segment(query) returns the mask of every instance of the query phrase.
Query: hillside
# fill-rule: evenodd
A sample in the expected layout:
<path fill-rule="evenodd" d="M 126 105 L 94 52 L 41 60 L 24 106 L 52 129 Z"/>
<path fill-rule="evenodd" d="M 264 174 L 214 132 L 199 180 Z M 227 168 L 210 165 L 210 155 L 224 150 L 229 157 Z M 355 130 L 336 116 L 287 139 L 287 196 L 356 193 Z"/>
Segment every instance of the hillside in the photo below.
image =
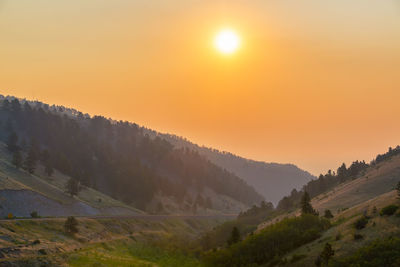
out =
<path fill-rule="evenodd" d="M 37 174 L 40 166 L 46 169 L 55 170 L 67 180 L 75 181 L 88 189 L 100 192 L 129 206 L 154 213 L 214 213 L 218 212 L 237 213 L 249 206 L 262 201 L 263 197 L 237 176 L 212 163 L 195 151 L 187 148 L 175 148 L 167 141 L 159 137 L 151 138 L 136 124 L 112 121 L 100 116 L 90 117 L 79 112 L 61 107 L 50 106 L 39 102 L 31 102 L 9 97 L 2 101 L 0 112 L 0 139 L 7 144 L 7 150 L 1 156 L 7 156 L 9 164 L 17 156 L 22 157 L 22 168 L 31 175 Z M 65 182 L 57 186 L 65 186 Z M 26 166 L 32 164 L 32 169 Z"/>
<path fill-rule="evenodd" d="M 357 161 L 347 168 L 343 164 L 338 170 L 338 174 L 329 171 L 327 175 L 321 175 L 319 179 L 312 181 L 303 187 L 303 190 L 311 188 L 315 195 L 310 201 L 303 197 L 307 195 L 304 191 L 292 193 L 289 199 L 298 194 L 302 195 L 301 201 L 298 205 L 303 208 L 292 208 L 285 210 L 279 207 L 274 210 L 267 206 L 255 207 L 241 214 L 236 220 L 220 225 L 202 237 L 200 241 L 206 251 L 206 261 L 211 266 L 333 266 L 397 266 L 400 261 L 400 201 L 398 197 L 399 191 L 394 190 L 400 183 L 400 148 L 396 147 L 381 155 L 369 164 Z M 231 240 L 235 226 L 243 236 L 232 245 L 226 245 L 227 240 Z M 264 221 L 255 229 L 253 225 L 263 217 Z M 311 211 L 305 207 L 308 200 L 311 205 Z M 331 251 L 324 255 L 326 246 L 330 247 Z M 383 257 L 379 254 L 384 252 L 387 256 Z M 316 194 L 320 190 L 324 193 Z M 314 208 L 320 215 L 315 213 Z"/>
<path fill-rule="evenodd" d="M 105 215 L 138 215 L 144 213 L 141 211 L 114 199 L 91 188 L 83 187 L 79 194 L 73 198 L 65 193 L 65 185 L 70 177 L 63 175 L 57 171 L 50 177 L 46 175 L 42 166 L 39 166 L 36 174 L 32 175 L 22 170 L 17 170 L 11 163 L 11 159 L 4 143 L 0 143 L 0 217 L 4 218 L 11 214 L 17 217 L 30 217 L 32 212 L 36 211 L 39 216 L 64 216 L 71 215 L 82 216 Z"/>
<path fill-rule="evenodd" d="M 267 163 L 244 158 L 231 153 L 197 145 L 181 137 L 169 134 L 163 134 L 150 130 L 146 131 L 153 137 L 159 136 L 167 140 L 176 147 L 187 147 L 199 152 L 199 154 L 204 156 L 213 163 L 233 173 L 245 180 L 248 184 L 252 186 L 264 197 L 266 201 L 271 202 L 276 205 L 280 199 L 291 192 L 292 188 L 300 189 L 305 184 L 316 177 L 292 164 Z"/>

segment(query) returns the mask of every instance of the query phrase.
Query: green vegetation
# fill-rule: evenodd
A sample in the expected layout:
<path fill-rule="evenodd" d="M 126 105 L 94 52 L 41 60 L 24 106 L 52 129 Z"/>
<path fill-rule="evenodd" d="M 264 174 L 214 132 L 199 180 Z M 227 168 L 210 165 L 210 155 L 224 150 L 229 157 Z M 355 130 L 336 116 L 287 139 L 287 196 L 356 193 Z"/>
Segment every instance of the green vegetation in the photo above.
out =
<path fill-rule="evenodd" d="M 357 266 L 370 267 L 393 266 L 400 266 L 400 237 L 394 237 L 392 238 L 386 238 L 382 240 L 378 239 L 370 244 L 361 248 L 357 251 L 351 256 L 336 260 L 332 262 L 332 266 L 338 267 Z"/>
<path fill-rule="evenodd" d="M 363 216 L 357 220 L 354 224 L 354 227 L 359 230 L 365 228 L 368 223 L 368 218 L 365 216 Z"/>
<path fill-rule="evenodd" d="M 273 262 L 280 261 L 280 256 L 300 246 L 316 239 L 320 237 L 322 232 L 329 228 L 330 224 L 328 220 L 310 214 L 306 214 L 299 217 L 287 219 L 267 227 L 257 234 L 251 235 L 242 241 L 235 244 L 229 247 L 207 253 L 205 257 L 207 263 L 213 266 L 239 266 L 267 264 Z"/>
<path fill-rule="evenodd" d="M 237 243 L 240 241 L 240 233 L 237 227 L 233 227 L 231 235 L 227 242 L 229 246 Z"/>
<path fill-rule="evenodd" d="M 327 243 L 326 243 L 324 248 L 319 257 L 320 257 L 321 261 L 326 265 L 328 265 L 329 261 L 334 255 L 335 253 L 333 249 L 332 248 L 331 244 Z"/>
<path fill-rule="evenodd" d="M 389 205 L 381 209 L 380 214 L 382 216 L 386 216 L 384 215 L 390 216 L 392 215 L 397 211 L 398 207 L 397 205 Z"/>
<path fill-rule="evenodd" d="M 325 218 L 330 219 L 334 217 L 332 213 L 328 208 L 326 211 L 325 209 L 324 216 Z"/>
<path fill-rule="evenodd" d="M 207 250 L 216 248 L 222 246 L 226 245 L 227 240 L 231 237 L 232 229 L 236 227 L 243 237 L 251 233 L 257 229 L 258 224 L 266 220 L 272 216 L 276 213 L 272 204 L 262 201 L 260 206 L 254 205 L 246 211 L 240 213 L 236 220 L 226 222 L 222 224 L 217 226 L 211 231 L 204 233 L 200 238 L 199 242 L 203 250 Z"/>
<path fill-rule="evenodd" d="M 303 215 L 307 214 L 318 215 L 318 212 L 311 206 L 310 202 L 311 200 L 309 194 L 306 192 L 304 192 L 304 193 L 301 200 L 300 205 L 301 203 L 301 211 Z"/>
<path fill-rule="evenodd" d="M 32 211 L 34 212 L 30 212 L 32 213 L 30 214 L 32 218 L 39 218 L 40 217 L 37 211 Z"/>

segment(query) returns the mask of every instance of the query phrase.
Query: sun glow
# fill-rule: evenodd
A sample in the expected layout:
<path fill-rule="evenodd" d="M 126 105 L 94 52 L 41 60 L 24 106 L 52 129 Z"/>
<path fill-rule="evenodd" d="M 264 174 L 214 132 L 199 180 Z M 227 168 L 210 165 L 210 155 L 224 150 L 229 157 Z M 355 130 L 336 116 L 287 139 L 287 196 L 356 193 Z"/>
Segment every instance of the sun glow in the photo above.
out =
<path fill-rule="evenodd" d="M 237 33 L 234 31 L 230 29 L 226 29 L 222 30 L 216 35 L 214 43 L 217 50 L 223 54 L 231 54 L 235 52 L 239 49 L 240 45 L 240 39 Z"/>

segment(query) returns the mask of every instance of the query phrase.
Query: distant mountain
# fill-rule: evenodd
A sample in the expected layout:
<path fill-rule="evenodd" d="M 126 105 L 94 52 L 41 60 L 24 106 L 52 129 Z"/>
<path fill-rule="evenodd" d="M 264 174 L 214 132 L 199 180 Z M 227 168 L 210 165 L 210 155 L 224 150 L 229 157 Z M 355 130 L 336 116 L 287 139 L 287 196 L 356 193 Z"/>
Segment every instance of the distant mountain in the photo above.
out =
<path fill-rule="evenodd" d="M 310 181 L 316 177 L 292 164 L 267 163 L 244 158 L 228 152 L 224 152 L 214 149 L 197 145 L 184 138 L 169 134 L 161 134 L 153 130 L 145 129 L 153 137 L 159 136 L 167 140 L 176 147 L 187 147 L 197 151 L 213 163 L 235 174 L 243 179 L 250 185 L 268 201 L 276 205 L 280 199 L 291 192 L 294 188 L 299 189 Z"/>
<path fill-rule="evenodd" d="M 73 179 L 72 184 L 79 183 L 125 203 L 149 212 L 164 213 L 239 212 L 247 207 L 262 201 L 263 197 L 244 181 L 234 174 L 209 161 L 197 151 L 189 148 L 176 147 L 166 140 L 158 136 L 153 138 L 148 135 L 145 129 L 133 123 L 107 119 L 101 116 L 89 116 L 73 109 L 9 97 L 1 97 L 0 114 L 0 140 L 6 143 L 12 162 L 19 158 L 26 173 L 34 174 L 39 166 L 43 166 L 47 169 L 53 169 Z"/>

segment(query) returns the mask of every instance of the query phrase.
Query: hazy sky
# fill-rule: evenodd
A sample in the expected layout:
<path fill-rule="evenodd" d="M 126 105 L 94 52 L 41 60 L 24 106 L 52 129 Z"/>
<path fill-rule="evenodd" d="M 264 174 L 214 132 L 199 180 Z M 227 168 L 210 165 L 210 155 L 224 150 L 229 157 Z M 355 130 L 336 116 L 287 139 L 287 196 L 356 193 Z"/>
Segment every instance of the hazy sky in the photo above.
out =
<path fill-rule="evenodd" d="M 258 160 L 293 163 L 315 174 L 337 167 L 343 160 L 347 163 L 357 159 L 371 160 L 374 155 L 400 143 L 400 1 L 390 0 L 311 0 L 307 1 L 289 0 L 270 1 L 230 0 L 223 1 L 211 0 L 112 0 L 59 0 L 0 0 L 0 93 L 69 106 L 93 114 L 131 121 L 161 131 L 184 136 L 195 142 Z M 230 56 L 220 55 L 212 45 L 213 36 L 223 27 L 234 28 L 240 35 L 243 43 L 239 52 Z"/>

